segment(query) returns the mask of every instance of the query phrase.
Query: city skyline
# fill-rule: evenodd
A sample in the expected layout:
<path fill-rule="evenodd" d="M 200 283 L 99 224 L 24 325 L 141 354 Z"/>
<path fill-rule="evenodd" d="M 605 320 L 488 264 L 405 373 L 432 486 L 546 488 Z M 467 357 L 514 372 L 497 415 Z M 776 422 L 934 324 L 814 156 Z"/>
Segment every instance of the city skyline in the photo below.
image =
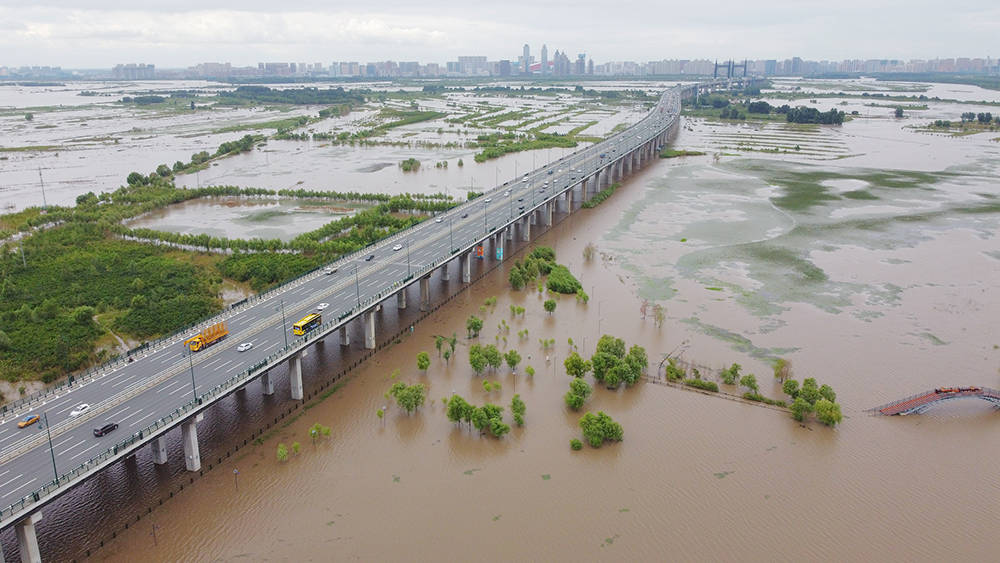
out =
<path fill-rule="evenodd" d="M 776 1 L 763 6 L 726 2 L 709 11 L 682 4 L 667 7 L 653 1 L 636 0 L 608 9 L 605 5 L 585 2 L 568 6 L 542 6 L 516 1 L 503 8 L 446 2 L 418 6 L 396 0 L 386 0 L 374 8 L 332 8 L 317 0 L 298 2 L 294 11 L 276 12 L 270 4 L 257 0 L 236 3 L 213 0 L 144 3 L 141 8 L 123 8 L 113 0 L 40 0 L 27 6 L 8 0 L 0 0 L 0 49 L 8 58 L 0 64 L 16 66 L 110 67 L 125 60 L 149 60 L 161 68 L 185 68 L 207 60 L 229 60 L 236 66 L 250 66 L 261 60 L 392 60 L 404 52 L 410 60 L 440 61 L 468 45 L 491 60 L 517 60 L 521 44 L 528 43 L 536 54 L 544 43 L 552 52 L 558 46 L 571 56 L 583 51 L 596 61 L 635 60 L 647 61 L 665 58 L 774 58 L 776 53 L 816 60 L 946 58 L 977 55 L 1000 34 L 1000 9 L 983 1 L 960 2 L 944 10 L 927 2 L 879 7 L 886 17 L 870 13 L 870 5 L 855 1 L 820 6 Z M 884 25 L 887 17 L 894 19 L 891 26 Z"/>

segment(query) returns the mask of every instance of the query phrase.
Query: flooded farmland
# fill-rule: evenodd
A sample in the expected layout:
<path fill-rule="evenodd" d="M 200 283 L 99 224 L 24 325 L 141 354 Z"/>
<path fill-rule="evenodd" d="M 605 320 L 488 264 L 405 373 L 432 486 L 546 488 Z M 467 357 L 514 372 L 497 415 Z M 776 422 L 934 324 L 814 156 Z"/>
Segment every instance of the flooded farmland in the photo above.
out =
<path fill-rule="evenodd" d="M 1000 312 L 1000 255 L 997 250 L 1000 155 L 990 133 L 958 137 L 906 129 L 916 118 L 860 117 L 837 128 L 688 121 L 674 145 L 709 155 L 654 162 L 598 207 L 572 214 L 535 242 L 553 247 L 591 294 L 587 305 L 563 296 L 551 316 L 541 306 L 550 295 L 510 290 L 504 265 L 439 309 L 351 374 L 343 387 L 262 442 L 241 449 L 147 515 L 145 510 L 185 480 L 175 440 L 169 467 L 156 469 L 146 455 L 114 468 L 104 484 L 39 524 L 44 549 L 70 559 L 106 540 L 92 555 L 110 561 L 133 560 L 137 552 L 158 560 L 453 559 L 458 551 L 486 560 L 661 560 L 749 559 L 758 560 L 844 559 L 990 560 L 995 547 L 993 529 L 1000 518 L 995 409 L 982 401 L 951 401 L 916 417 L 869 417 L 867 408 L 942 384 L 1000 387 L 1000 342 L 992 325 Z M 770 374 L 772 358 L 788 358 L 796 378 L 814 377 L 836 389 L 846 419 L 835 429 L 795 422 L 784 412 L 647 382 L 615 392 L 596 387 L 584 410 L 604 410 L 624 426 L 624 442 L 572 452 L 579 416 L 562 405 L 569 379 L 562 367 L 571 339 L 582 352 L 590 352 L 603 332 L 646 347 L 653 367 L 668 353 L 719 368 L 737 362 L 756 375 L 766 396 L 782 397 Z M 252 386 L 200 425 L 205 459 L 218 458 L 281 408 Z M 441 399 L 452 394 L 508 406 L 515 392 L 527 403 L 526 424 L 498 441 L 447 421 Z M 485 373 L 502 388 L 487 392 L 467 364 L 467 346 L 477 342 L 518 349 L 537 374 Z M 413 415 L 391 405 L 383 421 L 377 415 L 396 368 L 401 381 L 428 385 L 428 403 Z M 307 386 L 338 373 L 359 350 L 339 348 L 332 338 L 306 360 Z M 143 514 L 143 518 L 112 540 L 105 531 L 71 530 L 72 517 L 98 507 L 110 529 Z M 434 351 L 434 335 L 460 335 L 456 357 L 447 364 Z M 389 305 L 383 310 L 382 327 L 405 328 L 416 313 Z M 639 313 L 643 298 L 666 307 L 662 328 Z M 481 315 L 486 323 L 479 340 L 465 339 L 465 318 Z M 285 462 L 275 460 L 277 443 L 302 442 L 302 450 Z M 311 444 L 307 429 L 316 422 L 331 426 L 331 437 Z M 431 369 L 418 372 L 414 356 L 421 350 L 431 353 Z M 776 152 L 738 149 L 756 144 L 789 146 Z M 432 280 L 438 299 L 457 283 Z M 598 256 L 588 261 L 582 256 L 587 243 L 595 243 Z M 954 118 L 950 109 L 937 108 L 930 119 Z M 525 307 L 524 318 L 510 316 L 510 305 Z"/>

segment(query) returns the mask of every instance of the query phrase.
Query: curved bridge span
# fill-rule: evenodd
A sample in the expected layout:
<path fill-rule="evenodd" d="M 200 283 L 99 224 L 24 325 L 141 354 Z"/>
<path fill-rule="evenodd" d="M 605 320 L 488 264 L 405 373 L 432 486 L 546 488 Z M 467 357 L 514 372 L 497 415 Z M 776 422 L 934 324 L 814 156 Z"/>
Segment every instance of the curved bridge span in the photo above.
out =
<path fill-rule="evenodd" d="M 1000 407 L 1000 391 L 993 389 L 981 387 L 943 387 L 917 394 L 870 409 L 873 414 L 886 416 L 916 414 L 922 413 L 933 405 L 943 401 L 962 398 L 976 398 L 988 401 Z"/>

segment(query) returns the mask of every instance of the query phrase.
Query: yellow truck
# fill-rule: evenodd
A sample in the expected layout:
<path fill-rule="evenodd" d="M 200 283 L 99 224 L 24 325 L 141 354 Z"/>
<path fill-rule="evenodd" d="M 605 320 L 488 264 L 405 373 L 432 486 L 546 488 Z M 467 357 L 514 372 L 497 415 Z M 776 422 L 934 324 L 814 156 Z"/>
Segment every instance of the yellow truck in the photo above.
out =
<path fill-rule="evenodd" d="M 225 337 L 229 332 L 225 322 L 223 321 L 206 328 L 198 334 L 184 341 L 184 345 L 188 347 L 192 352 L 196 352 L 211 345 Z"/>

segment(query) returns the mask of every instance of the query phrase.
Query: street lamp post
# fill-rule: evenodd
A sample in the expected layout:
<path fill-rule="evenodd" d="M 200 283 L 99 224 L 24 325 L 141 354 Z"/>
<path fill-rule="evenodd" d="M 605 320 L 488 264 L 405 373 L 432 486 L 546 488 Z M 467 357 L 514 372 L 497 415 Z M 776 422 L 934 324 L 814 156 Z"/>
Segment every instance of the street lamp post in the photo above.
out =
<path fill-rule="evenodd" d="M 406 239 L 407 259 L 407 266 L 408 276 L 409 276 L 411 272 L 410 261 L 410 241 Z"/>
<path fill-rule="evenodd" d="M 484 234 L 488 232 L 487 221 L 487 210 L 488 206 L 484 201 Z"/>
<path fill-rule="evenodd" d="M 51 457 L 55 480 L 55 482 L 58 486 L 59 482 L 59 477 L 56 464 L 51 436 L 50 427 L 47 418 L 47 411 L 42 414 L 50 449 L 50 453 Z"/>
<path fill-rule="evenodd" d="M 196 389 L 195 376 L 193 366 L 193 352 L 189 349 L 187 354 L 189 359 L 189 363 L 190 371 L 192 382 L 192 387 L 193 395 L 196 402 L 197 400 L 197 394 Z"/>
<path fill-rule="evenodd" d="M 283 298 L 280 303 L 280 310 L 282 314 L 282 326 L 284 338 L 285 345 L 286 349 L 288 347 L 287 332 L 287 327 L 283 304 L 284 305 Z"/>
<path fill-rule="evenodd" d="M 359 308 L 361 304 L 360 301 L 359 278 L 358 271 L 358 266 L 356 263 L 355 265 L 356 290 L 356 293 L 358 306 Z"/>
<path fill-rule="evenodd" d="M 449 217 L 449 232 L 450 244 L 450 248 L 452 252 L 454 251 L 453 234 L 453 230 L 452 225 L 453 217 Z"/>

